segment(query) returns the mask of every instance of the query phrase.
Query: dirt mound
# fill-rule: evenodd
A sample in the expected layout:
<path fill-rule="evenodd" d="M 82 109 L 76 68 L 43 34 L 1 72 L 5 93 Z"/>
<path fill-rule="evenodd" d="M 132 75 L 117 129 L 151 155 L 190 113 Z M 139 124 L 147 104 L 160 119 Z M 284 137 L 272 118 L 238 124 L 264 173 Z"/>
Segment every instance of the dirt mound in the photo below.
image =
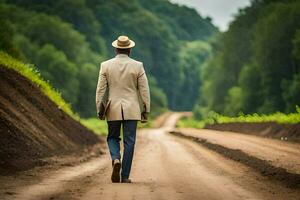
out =
<path fill-rule="evenodd" d="M 274 122 L 262 123 L 240 123 L 236 122 L 238 123 L 226 123 L 220 124 L 206 125 L 205 128 L 208 129 L 223 131 L 229 131 L 243 133 L 262 136 L 267 137 L 274 138 L 291 141 L 300 142 L 300 124 L 278 124 Z"/>
<path fill-rule="evenodd" d="M 44 164 L 41 159 L 55 155 L 64 155 L 78 151 L 79 152 L 86 148 L 88 148 L 100 141 L 98 137 L 62 111 L 46 96 L 41 91 L 38 87 L 22 76 L 13 70 L 0 66 L 0 133 L 1 137 L 0 142 L 0 174 L 4 175 L 10 173 L 20 170 L 24 170 L 35 166 Z"/>

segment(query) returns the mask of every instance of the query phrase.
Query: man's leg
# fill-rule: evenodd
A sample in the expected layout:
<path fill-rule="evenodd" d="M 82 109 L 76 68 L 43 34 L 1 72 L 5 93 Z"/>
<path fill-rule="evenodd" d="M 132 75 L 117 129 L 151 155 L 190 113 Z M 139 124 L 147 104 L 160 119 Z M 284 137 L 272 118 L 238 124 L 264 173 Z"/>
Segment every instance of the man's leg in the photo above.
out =
<path fill-rule="evenodd" d="M 120 134 L 120 130 L 122 122 L 123 121 L 108 121 L 108 131 L 107 142 L 109 147 L 110 153 L 113 162 L 116 159 L 121 159 L 120 150 L 120 139 L 121 141 Z"/>
<path fill-rule="evenodd" d="M 136 138 L 136 134 L 137 122 L 136 120 L 124 120 L 123 123 L 123 131 L 124 145 L 124 149 L 122 165 L 122 170 L 121 175 L 122 179 L 127 179 L 129 178 L 132 162 L 134 151 L 135 142 Z"/>

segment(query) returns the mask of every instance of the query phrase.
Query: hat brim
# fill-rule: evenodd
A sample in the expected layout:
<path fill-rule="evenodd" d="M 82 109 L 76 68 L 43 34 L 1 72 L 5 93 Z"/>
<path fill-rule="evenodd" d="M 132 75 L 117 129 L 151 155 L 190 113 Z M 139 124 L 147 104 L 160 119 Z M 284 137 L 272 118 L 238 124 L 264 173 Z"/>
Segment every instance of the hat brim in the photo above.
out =
<path fill-rule="evenodd" d="M 112 46 L 119 49 L 124 49 L 133 48 L 135 46 L 135 42 L 131 40 L 130 39 L 130 44 L 127 46 L 120 46 L 116 43 L 119 41 L 116 40 L 112 42 Z"/>

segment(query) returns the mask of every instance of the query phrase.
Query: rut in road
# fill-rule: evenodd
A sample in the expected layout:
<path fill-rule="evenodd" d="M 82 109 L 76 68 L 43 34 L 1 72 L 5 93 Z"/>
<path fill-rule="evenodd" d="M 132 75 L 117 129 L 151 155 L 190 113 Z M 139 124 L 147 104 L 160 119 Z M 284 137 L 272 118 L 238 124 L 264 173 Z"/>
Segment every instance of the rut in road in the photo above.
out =
<path fill-rule="evenodd" d="M 162 128 L 154 129 L 144 129 L 139 131 L 137 141 L 131 177 L 133 180 L 133 184 L 124 184 L 120 183 L 114 184 L 110 182 L 111 164 L 110 159 L 108 154 L 100 158 L 72 167 L 64 167 L 58 170 L 41 173 L 32 178 L 37 181 L 23 179 L 19 179 L 12 183 L 13 177 L 9 185 L 3 181 L 9 181 L 9 178 L 3 179 L 1 183 L 6 191 L 0 190 L 3 195 L 4 199 L 40 199 L 125 199 L 159 199 L 228 199 L 232 200 L 237 199 L 296 199 L 300 196 L 299 191 L 286 188 L 276 182 L 272 182 L 251 169 L 237 162 L 228 159 L 193 142 L 170 135 L 166 132 L 174 127 L 176 120 L 180 117 L 181 113 L 175 113 L 169 117 Z"/>

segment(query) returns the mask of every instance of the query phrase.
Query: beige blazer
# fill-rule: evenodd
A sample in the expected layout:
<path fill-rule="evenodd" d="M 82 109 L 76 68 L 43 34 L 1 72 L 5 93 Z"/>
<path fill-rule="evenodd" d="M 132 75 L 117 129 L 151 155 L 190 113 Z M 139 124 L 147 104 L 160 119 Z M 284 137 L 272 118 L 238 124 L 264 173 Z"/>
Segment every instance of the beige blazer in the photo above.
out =
<path fill-rule="evenodd" d="M 101 102 L 106 101 L 111 101 L 107 111 L 106 117 L 108 121 L 121 120 L 141 120 L 141 112 L 150 112 L 150 95 L 148 82 L 146 74 L 142 63 L 135 60 L 131 58 L 124 54 L 119 54 L 114 58 L 109 60 L 101 63 L 96 93 L 96 102 L 97 112 L 98 114 Z"/>

